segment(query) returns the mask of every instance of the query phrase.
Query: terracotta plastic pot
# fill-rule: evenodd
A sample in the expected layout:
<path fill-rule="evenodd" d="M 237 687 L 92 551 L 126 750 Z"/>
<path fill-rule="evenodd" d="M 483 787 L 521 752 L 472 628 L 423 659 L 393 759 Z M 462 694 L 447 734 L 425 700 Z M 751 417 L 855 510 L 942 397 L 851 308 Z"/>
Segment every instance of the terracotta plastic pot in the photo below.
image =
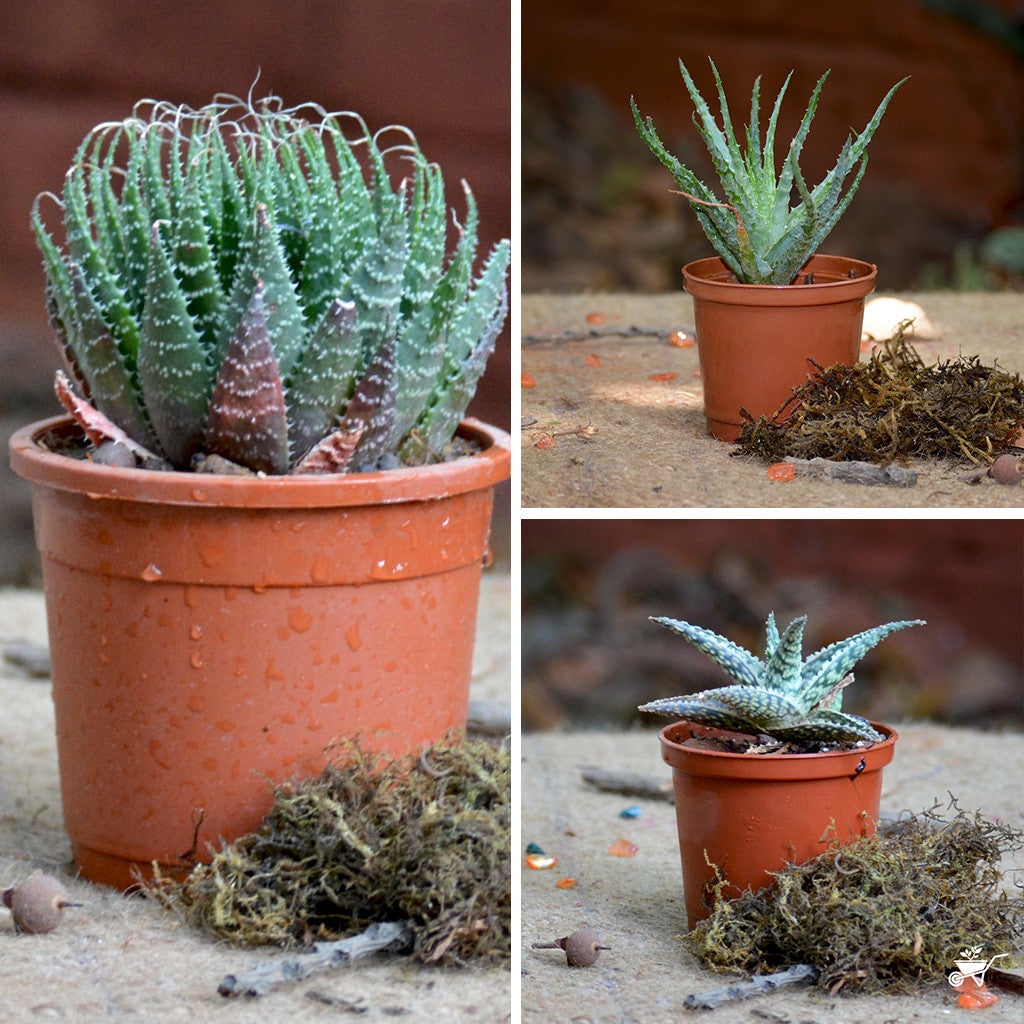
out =
<path fill-rule="evenodd" d="M 759 890 L 774 881 L 770 874 L 788 862 L 801 863 L 823 852 L 830 840 L 844 843 L 877 830 L 883 767 L 892 760 L 897 733 L 886 725 L 874 725 L 886 740 L 863 749 L 815 754 L 741 754 L 683 745 L 688 738 L 728 735 L 723 732 L 683 721 L 666 726 L 659 734 L 663 759 L 671 766 L 687 914 L 690 928 L 707 915 L 716 880 L 714 864 L 728 883 L 722 894 L 731 899 L 747 889 Z"/>
<path fill-rule="evenodd" d="M 859 357 L 865 297 L 873 291 L 878 268 L 869 263 L 835 256 L 814 255 L 797 276 L 798 283 L 813 273 L 813 284 L 761 285 L 739 284 L 719 257 L 694 261 L 683 268 L 685 288 L 693 296 L 695 323 L 708 433 L 730 442 L 738 437 L 742 425 L 741 408 L 755 416 L 773 416 L 784 406 L 793 389 L 815 372 L 814 362 L 823 368 L 838 363 L 854 366 Z"/>
<path fill-rule="evenodd" d="M 10 443 L 13 470 L 30 482 L 45 585 L 64 821 L 84 877 L 124 888 L 153 861 L 173 867 L 190 850 L 205 856 L 208 845 L 254 829 L 270 805 L 272 783 L 319 770 L 332 740 L 358 735 L 365 748 L 394 755 L 416 750 L 465 725 L 481 571 L 488 549 L 493 486 L 510 474 L 510 437 L 498 429 L 467 419 L 460 431 L 483 445 L 481 454 L 429 467 L 349 475 L 257 478 L 150 472 L 108 467 L 50 452 L 39 442 L 78 433 L 72 421 L 61 417 L 15 432 Z"/>

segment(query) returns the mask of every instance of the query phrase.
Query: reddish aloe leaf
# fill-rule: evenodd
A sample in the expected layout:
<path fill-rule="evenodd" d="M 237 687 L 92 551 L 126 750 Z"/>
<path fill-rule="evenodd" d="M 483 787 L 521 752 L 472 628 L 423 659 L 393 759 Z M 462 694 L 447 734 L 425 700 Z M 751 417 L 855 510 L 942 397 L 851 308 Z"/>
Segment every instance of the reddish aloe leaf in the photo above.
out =
<path fill-rule="evenodd" d="M 396 343 L 394 332 L 390 331 L 364 374 L 347 406 L 339 428 L 342 433 L 353 433 L 359 429 L 362 434 L 357 451 L 359 464 L 373 464 L 390 449 L 391 432 L 394 421 L 397 384 Z"/>
<path fill-rule="evenodd" d="M 350 433 L 339 430 L 325 437 L 306 454 L 295 467 L 293 471 L 295 475 L 322 473 L 341 473 L 345 471 L 363 433 L 363 428 Z"/>
<path fill-rule="evenodd" d="M 259 472 L 282 474 L 288 471 L 288 449 L 284 394 L 277 358 L 267 326 L 267 315 L 262 282 L 257 282 L 252 298 L 228 346 L 214 385 L 206 426 L 206 444 L 210 451 Z"/>
<path fill-rule="evenodd" d="M 63 370 L 58 370 L 55 377 L 55 391 L 58 398 L 75 420 L 90 442 L 97 447 L 102 444 L 109 441 L 120 443 L 142 459 L 158 459 L 153 453 L 133 440 L 128 434 L 93 406 L 75 394 L 69 378 Z"/>

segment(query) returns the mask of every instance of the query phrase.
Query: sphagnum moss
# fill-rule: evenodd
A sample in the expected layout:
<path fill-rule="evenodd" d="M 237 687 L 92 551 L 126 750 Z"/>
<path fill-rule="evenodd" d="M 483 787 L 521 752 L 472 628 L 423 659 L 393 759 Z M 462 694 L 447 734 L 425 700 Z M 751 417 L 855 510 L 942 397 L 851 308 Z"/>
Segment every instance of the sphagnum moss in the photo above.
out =
<path fill-rule="evenodd" d="M 209 864 L 198 864 L 182 883 L 158 875 L 152 889 L 167 906 L 180 912 L 189 923 L 239 944 L 295 947 L 356 933 L 378 920 L 410 919 L 415 934 L 412 957 L 426 963 L 506 962 L 511 952 L 510 761 L 508 751 L 481 740 L 434 744 L 419 757 L 386 762 L 347 742 L 337 749 L 337 759 L 316 778 L 277 788 L 272 808 L 260 829 L 221 848 Z"/>
<path fill-rule="evenodd" d="M 1024 898 L 1005 889 L 1000 856 L 1024 846 L 1024 833 L 959 810 L 954 801 L 948 821 L 936 815 L 937 808 L 884 825 L 878 834 L 832 849 L 803 865 L 788 865 L 776 874 L 776 883 L 756 893 L 748 892 L 735 901 L 719 900 L 688 937 L 691 947 L 705 965 L 718 970 L 776 970 L 807 962 L 819 970 L 819 987 L 862 992 L 907 991 L 918 985 L 943 983 L 961 949 L 980 945 L 990 952 L 1020 954 L 1024 946 Z"/>

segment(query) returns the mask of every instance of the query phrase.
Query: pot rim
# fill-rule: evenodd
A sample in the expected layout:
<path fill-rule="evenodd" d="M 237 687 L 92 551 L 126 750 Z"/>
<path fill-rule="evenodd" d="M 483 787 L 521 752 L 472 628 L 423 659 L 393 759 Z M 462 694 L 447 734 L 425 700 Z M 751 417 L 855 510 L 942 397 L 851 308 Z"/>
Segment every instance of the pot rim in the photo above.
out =
<path fill-rule="evenodd" d="M 64 415 L 33 422 L 13 432 L 9 442 L 10 464 L 15 473 L 32 483 L 102 497 L 154 503 L 212 507 L 312 508 L 396 503 L 439 499 L 455 494 L 488 488 L 510 477 L 511 437 L 506 431 L 471 417 L 462 419 L 457 434 L 481 445 L 483 450 L 472 455 L 426 466 L 352 474 L 325 474 L 302 476 L 236 476 L 104 466 L 85 459 L 76 459 L 42 448 L 38 440 L 49 431 L 78 429 L 71 416 Z"/>
<path fill-rule="evenodd" d="M 674 769 L 693 775 L 748 779 L 757 778 L 771 780 L 836 777 L 878 770 L 892 761 L 898 733 L 895 729 L 882 723 L 870 722 L 872 726 L 884 735 L 884 739 L 867 747 L 821 753 L 752 754 L 724 751 L 713 751 L 683 746 L 676 737 L 681 730 L 687 731 L 686 739 L 693 735 L 736 735 L 681 719 L 669 724 L 658 732 L 663 760 Z M 863 758 L 864 768 L 856 770 Z"/>
<path fill-rule="evenodd" d="M 812 271 L 830 274 L 833 279 L 809 284 L 768 284 L 746 283 L 721 279 L 731 273 L 720 256 L 707 257 L 687 263 L 682 269 L 685 290 L 696 298 L 739 305 L 797 306 L 827 304 L 859 298 L 873 292 L 877 273 L 877 265 L 850 257 L 816 253 L 805 263 L 800 272 Z M 857 270 L 857 277 L 848 277 L 850 270 Z"/>

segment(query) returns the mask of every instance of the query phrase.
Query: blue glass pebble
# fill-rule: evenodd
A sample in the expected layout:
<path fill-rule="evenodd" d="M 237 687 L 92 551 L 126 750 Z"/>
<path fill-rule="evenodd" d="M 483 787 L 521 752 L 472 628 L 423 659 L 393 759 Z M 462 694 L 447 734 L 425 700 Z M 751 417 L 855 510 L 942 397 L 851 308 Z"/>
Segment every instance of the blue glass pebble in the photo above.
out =
<path fill-rule="evenodd" d="M 642 812 L 641 806 L 633 805 L 625 808 L 619 812 L 619 818 L 634 819 L 639 818 Z"/>
<path fill-rule="evenodd" d="M 536 842 L 530 842 L 526 848 L 526 854 L 544 855 L 544 851 Z"/>

